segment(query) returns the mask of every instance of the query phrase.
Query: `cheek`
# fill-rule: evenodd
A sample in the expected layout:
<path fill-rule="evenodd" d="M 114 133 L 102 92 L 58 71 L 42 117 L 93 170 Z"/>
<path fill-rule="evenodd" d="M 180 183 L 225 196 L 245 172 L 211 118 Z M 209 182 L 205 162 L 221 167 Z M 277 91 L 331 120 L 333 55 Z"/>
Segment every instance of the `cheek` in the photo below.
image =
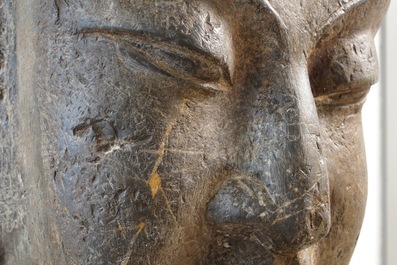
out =
<path fill-rule="evenodd" d="M 134 243 L 137 249 L 158 250 L 165 240 L 172 242 L 194 242 L 205 233 L 204 214 L 206 203 L 216 185 L 226 178 L 227 144 L 232 142 L 228 134 L 231 130 L 224 100 L 192 92 L 193 87 L 148 71 L 126 69 L 111 52 L 107 44 L 99 48 L 93 44 L 81 49 L 59 47 L 63 55 L 62 60 L 53 60 L 52 67 L 54 71 L 49 80 L 49 89 L 43 92 L 42 97 L 49 99 L 43 110 L 45 122 L 53 129 L 46 132 L 50 150 L 52 181 L 60 213 L 56 215 L 63 234 L 64 243 L 70 252 L 85 255 L 94 251 L 114 254 L 113 260 L 124 255 L 134 235 L 139 231 L 145 234 Z M 194 247 L 183 245 L 188 249 L 176 248 L 176 252 L 195 252 Z M 136 259 L 144 258 L 147 253 L 135 253 Z M 188 229 L 177 228 L 179 224 L 184 227 L 193 227 Z M 73 249 L 77 245 L 82 245 L 81 249 Z M 79 47 L 76 43 L 67 47 Z"/>
<path fill-rule="evenodd" d="M 338 124 L 335 131 L 329 130 L 330 135 L 324 146 L 327 163 L 330 185 L 333 223 L 344 223 L 349 226 L 361 226 L 361 221 L 365 208 L 367 193 L 367 174 L 365 156 L 365 152 L 362 134 L 361 121 L 361 114 L 357 113 L 348 117 L 342 122 Z M 352 227 L 350 231 L 358 229 Z"/>
<path fill-rule="evenodd" d="M 322 136 L 324 136 L 323 147 L 323 152 L 326 159 L 330 184 L 331 204 L 331 221 L 332 225 L 329 234 L 319 243 L 321 259 L 327 259 L 330 255 L 336 257 L 340 260 L 349 260 L 359 234 L 364 214 L 367 194 L 367 176 L 364 146 L 362 132 L 360 107 L 354 107 L 346 106 L 346 107 L 323 111 L 320 109 L 319 115 L 321 120 Z"/>
<path fill-rule="evenodd" d="M 323 152 L 326 159 L 330 180 L 333 184 L 331 189 L 336 190 L 343 189 L 347 191 L 353 188 L 357 189 L 357 192 L 361 193 L 365 202 L 367 174 L 366 170 L 365 151 L 363 139 L 361 120 L 361 111 L 359 106 L 347 106 L 342 108 L 337 107 L 333 110 L 324 112 L 320 109 L 319 113 L 321 125 L 323 141 Z"/>

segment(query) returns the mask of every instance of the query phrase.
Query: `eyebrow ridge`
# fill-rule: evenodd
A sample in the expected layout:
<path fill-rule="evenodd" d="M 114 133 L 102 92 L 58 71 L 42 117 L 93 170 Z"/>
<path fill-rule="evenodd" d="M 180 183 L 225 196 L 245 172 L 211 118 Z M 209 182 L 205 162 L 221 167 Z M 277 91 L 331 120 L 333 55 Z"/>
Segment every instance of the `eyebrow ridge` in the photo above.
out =
<path fill-rule="evenodd" d="M 164 46 L 169 50 L 178 53 L 179 55 L 190 54 L 194 55 L 196 57 L 204 57 L 212 63 L 224 67 L 224 62 L 219 58 L 208 52 L 203 50 L 198 47 L 190 45 L 183 46 L 177 43 L 174 43 L 167 38 L 161 37 L 156 35 L 149 32 L 129 30 L 121 28 L 83 28 L 76 33 L 76 35 L 96 35 L 107 37 L 111 39 L 117 43 L 118 42 L 115 36 L 119 36 L 119 38 L 125 40 L 125 38 L 130 39 L 136 39 L 137 41 L 150 42 L 157 47 Z M 176 44 L 179 48 L 174 48 Z"/>
<path fill-rule="evenodd" d="M 321 26 L 319 27 L 318 34 L 320 36 L 331 26 L 340 18 L 345 14 L 357 6 L 361 5 L 367 2 L 369 0 L 351 0 L 346 3 L 340 2 L 339 3 L 341 6 L 336 11 L 332 13 L 325 23 Z"/>

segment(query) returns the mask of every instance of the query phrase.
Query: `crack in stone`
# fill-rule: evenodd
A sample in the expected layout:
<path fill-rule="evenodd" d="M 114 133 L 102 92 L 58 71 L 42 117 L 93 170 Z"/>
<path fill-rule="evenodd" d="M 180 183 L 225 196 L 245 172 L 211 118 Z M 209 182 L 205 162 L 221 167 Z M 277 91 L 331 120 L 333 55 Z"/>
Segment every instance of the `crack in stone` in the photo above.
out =
<path fill-rule="evenodd" d="M 173 119 L 167 124 L 166 129 L 159 147 L 157 151 L 158 157 L 154 165 L 147 183 L 150 187 L 153 199 L 155 198 L 159 191 L 161 191 L 166 203 L 169 212 L 173 218 L 176 224 L 178 222 L 171 208 L 171 206 L 166 194 L 161 186 L 161 177 L 159 173 L 158 174 L 158 169 L 163 160 L 166 149 L 165 148 L 166 143 L 173 128 L 178 119 L 183 113 L 187 103 L 188 99 L 183 99 L 179 107 L 178 116 L 174 119 Z"/>
<path fill-rule="evenodd" d="M 145 226 L 145 224 L 146 223 L 142 222 L 137 226 L 137 231 L 130 242 L 128 248 L 128 250 L 121 264 L 122 265 L 127 265 L 132 254 L 133 249 L 132 249 L 134 244 L 138 237 L 140 233 L 141 233 Z"/>

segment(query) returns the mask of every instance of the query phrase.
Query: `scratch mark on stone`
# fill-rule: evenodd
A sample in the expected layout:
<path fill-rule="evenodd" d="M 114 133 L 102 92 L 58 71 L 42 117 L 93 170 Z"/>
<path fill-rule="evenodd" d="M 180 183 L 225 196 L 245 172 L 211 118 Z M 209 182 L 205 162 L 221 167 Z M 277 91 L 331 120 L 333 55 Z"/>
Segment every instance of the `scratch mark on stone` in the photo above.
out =
<path fill-rule="evenodd" d="M 171 148 L 164 148 L 164 150 L 165 152 L 176 153 L 188 155 L 202 155 L 206 153 L 202 150 L 186 150 Z M 158 152 L 158 150 L 152 150 L 146 149 L 144 150 L 139 150 L 139 152 L 147 153 L 152 154 L 157 154 Z"/>
<path fill-rule="evenodd" d="M 182 231 L 184 230 L 189 229 L 194 229 L 198 230 L 199 228 L 200 227 L 196 224 L 191 224 L 189 225 L 181 226 L 176 229 Z"/>
<path fill-rule="evenodd" d="M 255 198 L 256 197 L 253 190 L 246 184 L 240 179 L 237 182 L 238 186 L 247 194 L 252 198 Z"/>
<path fill-rule="evenodd" d="M 127 265 L 132 254 L 133 246 L 135 242 L 139 235 L 142 231 L 145 226 L 145 224 L 146 223 L 142 222 L 137 226 L 137 231 L 133 237 L 128 247 L 128 249 L 127 253 L 124 258 L 121 264 L 122 265 Z"/>
<path fill-rule="evenodd" d="M 154 165 L 149 178 L 147 182 L 151 190 L 152 196 L 154 198 L 155 198 L 158 192 L 161 187 L 161 177 L 158 173 L 158 168 L 162 162 L 165 152 L 165 145 L 168 140 L 170 134 L 176 122 L 179 117 L 183 112 L 186 106 L 187 100 L 188 99 L 183 99 L 182 102 L 179 107 L 179 112 L 178 110 L 179 115 L 174 119 L 173 119 L 167 124 L 166 129 L 158 150 L 157 151 L 158 157 Z"/>
<path fill-rule="evenodd" d="M 303 193 L 298 197 L 297 197 L 292 200 L 288 201 L 283 204 L 278 206 L 278 210 L 282 211 L 283 210 L 288 209 L 288 207 L 292 206 L 298 201 L 302 199 L 306 196 L 311 196 L 310 192 L 312 192 L 317 185 L 318 183 L 327 178 L 327 175 L 326 175 L 314 180 L 313 179 L 313 184 L 308 190 Z"/>
<path fill-rule="evenodd" d="M 300 211 L 295 212 L 281 217 L 276 219 L 276 220 L 273 221 L 272 225 L 274 225 L 279 222 L 289 218 L 295 215 L 297 215 L 303 211 L 304 210 L 300 210 Z"/>
<path fill-rule="evenodd" d="M 200 155 L 206 154 L 205 153 L 205 152 L 201 150 L 188 150 L 174 149 L 166 148 L 165 151 L 169 152 L 185 154 Z"/>
<path fill-rule="evenodd" d="M 257 242 L 266 250 L 268 249 L 256 235 L 252 235 L 252 238 Z"/>
<path fill-rule="evenodd" d="M 299 171 L 305 176 L 305 178 L 309 179 L 309 177 L 307 173 L 303 170 L 300 168 L 299 167 Z"/>
<path fill-rule="evenodd" d="M 171 208 L 170 202 L 169 201 L 167 197 L 167 196 L 161 186 L 160 189 L 160 190 L 165 200 L 167 208 L 173 219 L 176 224 L 178 223 L 176 217 Z"/>

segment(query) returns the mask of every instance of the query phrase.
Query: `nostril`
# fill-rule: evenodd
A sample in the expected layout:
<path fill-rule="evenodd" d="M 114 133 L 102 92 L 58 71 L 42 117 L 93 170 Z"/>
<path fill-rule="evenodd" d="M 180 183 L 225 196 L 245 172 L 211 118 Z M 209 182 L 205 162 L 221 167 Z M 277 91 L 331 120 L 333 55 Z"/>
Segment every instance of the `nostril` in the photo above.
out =
<path fill-rule="evenodd" d="M 320 227 L 323 223 L 324 219 L 322 215 L 316 211 L 315 211 L 310 214 L 310 221 L 311 227 L 312 229 L 316 229 Z"/>

